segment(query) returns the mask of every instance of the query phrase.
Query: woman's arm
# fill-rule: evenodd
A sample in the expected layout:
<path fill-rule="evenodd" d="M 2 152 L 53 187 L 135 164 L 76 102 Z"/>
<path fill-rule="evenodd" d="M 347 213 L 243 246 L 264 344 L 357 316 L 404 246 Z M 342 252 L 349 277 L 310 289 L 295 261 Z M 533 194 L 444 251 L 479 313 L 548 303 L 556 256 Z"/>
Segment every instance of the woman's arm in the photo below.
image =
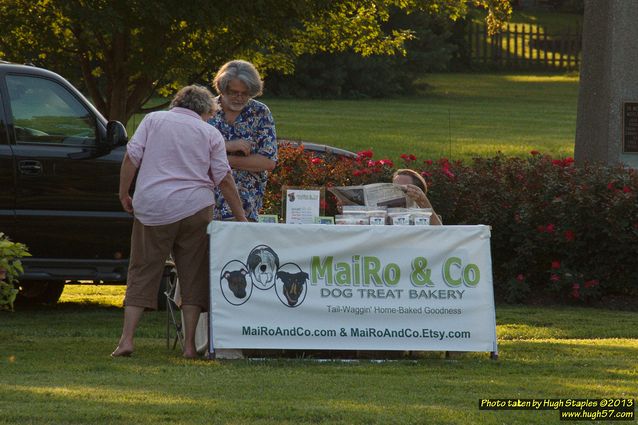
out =
<path fill-rule="evenodd" d="M 120 172 L 119 194 L 119 198 L 124 210 L 129 213 L 133 213 L 132 199 L 129 194 L 130 188 L 136 172 L 137 168 L 128 155 L 128 153 L 126 153 L 123 159 Z"/>
<path fill-rule="evenodd" d="M 432 225 L 442 225 L 440 218 L 436 213 L 431 203 L 424 192 L 418 187 L 416 185 L 408 184 L 406 187 L 406 194 L 412 199 L 413 199 L 420 208 L 428 208 L 432 210 L 432 215 L 430 221 Z"/>

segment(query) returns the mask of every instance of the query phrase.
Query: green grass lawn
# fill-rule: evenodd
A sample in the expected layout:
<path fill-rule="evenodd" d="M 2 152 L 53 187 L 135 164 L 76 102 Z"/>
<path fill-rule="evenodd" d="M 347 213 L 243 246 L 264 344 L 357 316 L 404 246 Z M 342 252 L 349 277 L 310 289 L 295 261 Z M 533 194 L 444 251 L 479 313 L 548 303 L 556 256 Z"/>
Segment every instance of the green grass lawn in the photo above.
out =
<path fill-rule="evenodd" d="M 558 157 L 573 156 L 576 121 L 578 78 L 573 76 L 547 76 L 480 74 L 433 74 L 423 78 L 422 83 L 430 85 L 430 91 L 414 97 L 378 100 L 318 100 L 266 99 L 275 117 L 279 137 L 317 142 L 356 151 L 371 149 L 375 152 L 375 158 L 397 159 L 403 153 L 411 153 L 422 159 L 445 157 L 456 159 L 466 159 L 476 156 L 495 155 L 498 151 L 510 156 L 524 156 L 534 149 Z"/>
<path fill-rule="evenodd" d="M 276 122 L 278 137 L 326 144 L 354 151 L 373 149 L 376 159 L 385 158 L 397 160 L 402 153 L 412 153 L 420 159 L 447 157 L 453 159 L 468 159 L 475 156 L 495 155 L 498 151 L 511 156 L 527 156 L 532 149 L 558 157 L 573 156 L 576 122 L 578 77 L 553 75 L 466 74 L 428 74 L 419 82 L 421 86 L 426 85 L 430 88 L 415 96 L 390 99 L 344 100 L 303 100 L 270 98 L 262 99 L 271 108 Z M 131 135 L 142 117 L 136 115 L 129 123 L 128 130 Z"/>
<path fill-rule="evenodd" d="M 136 354 L 131 358 L 110 359 L 109 354 L 118 340 L 122 322 L 122 287 L 67 287 L 58 306 L 0 314 L 0 424 L 391 424 L 536 424 L 559 423 L 557 411 L 478 411 L 478 398 L 594 398 L 609 397 L 638 398 L 638 317 L 637 313 L 566 307 L 497 307 L 497 330 L 501 359 L 492 362 L 486 353 L 457 354 L 447 359 L 439 352 L 423 353 L 418 359 L 380 363 L 369 361 L 352 362 L 295 360 L 186 361 L 164 345 L 165 312 L 146 313 L 139 330 Z"/>

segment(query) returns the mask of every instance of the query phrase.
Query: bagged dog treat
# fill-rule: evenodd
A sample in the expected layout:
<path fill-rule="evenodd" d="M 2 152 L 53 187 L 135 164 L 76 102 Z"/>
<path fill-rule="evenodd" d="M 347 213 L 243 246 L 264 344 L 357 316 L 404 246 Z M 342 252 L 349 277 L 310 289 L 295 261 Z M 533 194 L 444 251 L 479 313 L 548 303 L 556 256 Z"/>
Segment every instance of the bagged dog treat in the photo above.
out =
<path fill-rule="evenodd" d="M 430 222 L 432 213 L 430 212 L 423 212 L 421 213 L 411 213 L 411 215 L 410 220 L 413 225 L 430 225 Z"/>
<path fill-rule="evenodd" d="M 368 217 L 370 225 L 385 225 L 387 221 L 387 208 L 377 207 L 371 208 L 370 207 L 366 213 Z"/>
<path fill-rule="evenodd" d="M 358 215 L 343 214 L 339 215 L 335 215 L 335 225 L 362 225 L 369 224 L 369 220 L 367 216 L 363 215 Z"/>
<path fill-rule="evenodd" d="M 389 208 L 387 213 L 388 217 L 389 224 L 394 225 L 410 225 L 410 213 L 408 209 L 404 208 Z"/>
<path fill-rule="evenodd" d="M 410 223 L 413 225 L 430 225 L 430 220 L 433 212 L 431 208 L 415 208 L 410 210 Z"/>
<path fill-rule="evenodd" d="M 372 225 L 386 225 L 387 219 L 388 218 L 384 215 L 373 215 L 368 218 L 369 220 L 369 224 Z"/>
<path fill-rule="evenodd" d="M 368 207 L 367 206 L 357 205 L 343 205 L 342 208 L 342 214 L 364 214 L 368 211 Z"/>

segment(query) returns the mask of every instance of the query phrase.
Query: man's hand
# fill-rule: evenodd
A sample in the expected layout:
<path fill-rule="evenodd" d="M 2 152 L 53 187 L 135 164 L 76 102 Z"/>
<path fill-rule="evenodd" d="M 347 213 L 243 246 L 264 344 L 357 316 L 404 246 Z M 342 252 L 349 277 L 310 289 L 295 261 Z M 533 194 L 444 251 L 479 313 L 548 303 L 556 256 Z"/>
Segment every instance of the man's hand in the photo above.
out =
<path fill-rule="evenodd" d="M 229 140 L 231 141 L 226 142 L 226 149 L 227 153 L 240 153 L 246 156 L 250 155 L 252 148 L 252 142 L 242 139 Z"/>
<path fill-rule="evenodd" d="M 426 197 L 425 193 L 416 185 L 408 184 L 401 188 L 407 195 L 409 197 L 415 201 L 419 206 L 423 205 L 425 203 Z"/>

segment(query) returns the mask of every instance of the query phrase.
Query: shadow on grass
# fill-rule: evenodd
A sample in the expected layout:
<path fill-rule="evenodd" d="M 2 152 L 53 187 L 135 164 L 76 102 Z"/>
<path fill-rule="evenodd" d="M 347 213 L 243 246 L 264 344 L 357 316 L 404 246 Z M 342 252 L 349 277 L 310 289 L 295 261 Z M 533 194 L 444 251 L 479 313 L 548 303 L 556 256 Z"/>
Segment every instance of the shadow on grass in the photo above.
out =
<path fill-rule="evenodd" d="M 319 362 L 268 360 L 263 362 L 237 361 L 194 362 L 181 359 L 156 347 L 157 341 L 148 340 L 141 343 L 139 355 L 129 359 L 105 359 L 111 341 L 94 339 L 72 351 L 68 349 L 72 338 L 35 342 L 44 345 L 50 342 L 47 353 L 35 346 L 4 371 L 11 379 L 11 384 L 0 382 L 0 398 L 11 406 L 3 417 L 11 423 L 79 423 L 72 418 L 81 418 L 82 423 L 209 423 L 213 416 L 220 423 L 341 423 L 357 424 L 388 423 L 513 423 L 547 423 L 557 419 L 557 412 L 480 412 L 477 407 L 478 398 L 592 398 L 630 396 L 635 388 L 634 360 L 638 354 L 638 342 L 606 341 L 507 341 L 502 348 L 502 360 L 495 362 L 468 354 L 453 362 L 428 359 L 417 362 Z"/>
<path fill-rule="evenodd" d="M 37 311 L 45 311 L 49 312 L 64 311 L 121 311 L 122 307 L 107 303 L 96 301 L 65 301 L 54 304 L 17 304 L 15 307 L 16 312 L 24 312 L 28 311 L 32 312 Z"/>
<path fill-rule="evenodd" d="M 108 304 L 96 302 L 64 302 L 54 305 L 34 305 L 22 308 L 16 308 L 15 312 L 6 314 L 4 332 L 14 336 L 31 338 L 36 337 L 118 337 L 122 329 L 123 317 L 123 308 Z M 165 337 L 167 316 L 165 311 L 145 312 L 136 333 L 137 337 L 161 338 Z"/>

